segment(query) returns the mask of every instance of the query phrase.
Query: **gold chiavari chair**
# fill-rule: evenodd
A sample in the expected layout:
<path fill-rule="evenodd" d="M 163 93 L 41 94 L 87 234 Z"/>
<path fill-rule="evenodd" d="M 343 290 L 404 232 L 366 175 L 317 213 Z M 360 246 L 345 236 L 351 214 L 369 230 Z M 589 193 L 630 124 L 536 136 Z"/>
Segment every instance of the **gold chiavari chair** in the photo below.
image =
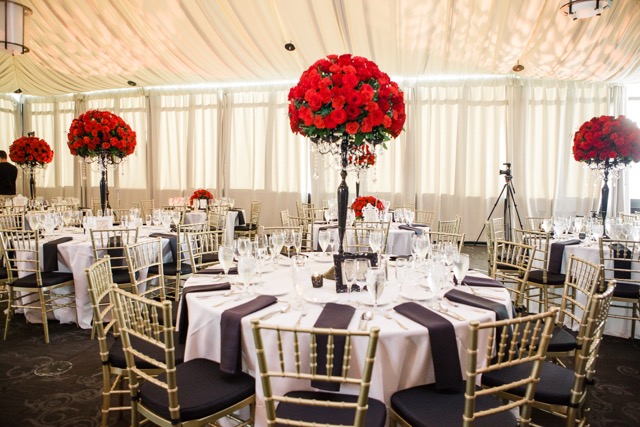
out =
<path fill-rule="evenodd" d="M 257 232 L 259 225 L 262 202 L 258 201 L 251 201 L 251 207 L 250 212 L 249 221 L 243 225 L 239 225 L 234 228 L 234 234 L 236 237 L 249 237 L 251 240 Z"/>
<path fill-rule="evenodd" d="M 21 212 L 17 213 L 6 213 L 0 214 L 0 229 L 4 229 L 19 230 L 24 229 L 25 223 L 25 214 Z"/>
<path fill-rule="evenodd" d="M 443 233 L 451 233 L 456 234 L 460 233 L 460 229 L 461 223 L 462 218 L 460 216 L 456 216 L 455 220 L 438 220 L 437 231 Z"/>
<path fill-rule="evenodd" d="M 390 221 L 377 222 L 355 221 L 353 227 L 346 227 L 345 244 L 349 251 L 358 253 L 371 252 L 370 243 L 370 236 L 373 231 L 377 231 L 382 232 L 382 243 L 380 251 L 382 253 L 386 253 L 388 237 L 390 225 Z"/>
<path fill-rule="evenodd" d="M 107 255 L 110 256 L 112 271 L 112 281 L 122 287 L 128 289 L 132 288 L 133 286 L 127 264 L 125 251 L 125 247 L 138 241 L 138 228 L 113 228 L 111 229 L 92 229 L 90 232 L 94 258 L 96 260 L 100 259 Z"/>
<path fill-rule="evenodd" d="M 429 235 L 432 243 L 436 245 L 444 243 L 450 243 L 459 250 L 457 251 L 461 253 L 464 246 L 464 240 L 465 234 L 448 233 L 438 232 L 430 232 Z"/>
<path fill-rule="evenodd" d="M 514 306 L 517 311 L 521 311 L 524 307 L 526 302 L 528 308 L 529 299 L 527 285 L 532 260 L 535 256 L 536 247 L 532 246 L 510 241 L 496 240 L 494 244 L 493 264 L 491 273 L 491 277 L 503 283 L 511 295 Z"/>
<path fill-rule="evenodd" d="M 427 226 L 432 227 L 435 222 L 435 212 L 431 211 L 421 210 L 415 210 L 414 222 L 418 224 L 423 224 Z"/>

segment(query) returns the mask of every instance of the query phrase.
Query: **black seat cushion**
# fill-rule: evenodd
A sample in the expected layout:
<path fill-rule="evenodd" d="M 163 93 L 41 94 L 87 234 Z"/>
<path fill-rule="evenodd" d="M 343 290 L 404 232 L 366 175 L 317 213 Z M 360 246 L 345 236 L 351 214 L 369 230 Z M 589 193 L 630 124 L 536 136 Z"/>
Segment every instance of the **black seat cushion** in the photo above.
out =
<path fill-rule="evenodd" d="M 317 406 L 291 404 L 285 402 L 281 402 L 276 409 L 277 416 L 292 419 L 309 422 L 315 422 L 321 424 L 325 424 L 329 423 L 333 424 L 352 425 L 354 421 L 355 414 L 355 410 L 349 409 L 340 409 Z M 313 399 L 322 401 L 345 402 L 356 403 L 358 397 L 353 395 L 348 395 L 324 392 L 306 391 L 290 391 L 285 396 L 294 398 Z M 366 413 L 364 425 L 368 427 L 384 427 L 386 419 L 386 408 L 384 403 L 372 398 L 368 398 L 368 408 Z"/>
<path fill-rule="evenodd" d="M 194 359 L 176 366 L 178 393 L 181 421 L 186 421 L 200 418 L 210 415 L 233 405 L 253 395 L 255 387 L 255 379 L 247 374 L 229 375 L 222 372 L 218 363 L 205 359 Z M 170 419 L 168 408 L 168 396 L 165 390 L 147 381 L 140 387 L 140 400 L 143 405 L 164 418 Z M 165 380 L 165 374 L 159 376 L 160 380 Z"/>
<path fill-rule="evenodd" d="M 126 361 L 121 339 L 116 339 L 109 349 L 109 361 L 112 366 L 124 369 L 127 368 Z M 150 355 L 155 358 L 159 359 L 163 358 L 163 351 L 159 348 L 137 338 L 131 337 L 132 342 L 135 342 L 134 347 L 139 349 L 145 353 Z M 184 344 L 175 344 L 175 361 L 176 365 L 180 364 L 184 362 L 184 353 L 185 349 Z M 142 369 L 151 369 L 156 367 L 140 359 L 136 358 L 135 360 L 136 366 Z M 174 343 L 178 343 L 178 333 L 174 332 Z"/>
<path fill-rule="evenodd" d="M 112 279 L 114 283 L 118 284 L 122 284 L 131 283 L 131 279 L 128 270 L 120 269 L 112 269 Z"/>
<path fill-rule="evenodd" d="M 175 262 L 171 262 L 163 264 L 163 272 L 165 276 L 177 276 L 178 272 L 177 266 Z M 192 274 L 192 270 L 191 265 L 183 262 L 181 264 L 180 273 L 181 275 Z M 149 268 L 149 274 L 158 274 L 158 269 L 155 265 Z"/>
<path fill-rule="evenodd" d="M 5 266 L 0 266 L 0 280 L 9 278 L 8 277 L 8 274 Z"/>
<path fill-rule="evenodd" d="M 640 296 L 640 285 L 633 283 L 624 282 L 618 281 L 614 290 L 613 295 L 615 297 L 621 298 L 638 299 Z"/>
<path fill-rule="evenodd" d="M 544 273 L 543 270 L 531 270 L 527 279 L 531 282 L 539 284 L 559 285 L 563 285 L 565 281 L 565 274 L 554 273 L 548 272 L 547 275 L 547 280 L 545 284 L 543 276 Z"/>
<path fill-rule="evenodd" d="M 551 338 L 549 342 L 548 348 L 547 352 L 563 352 L 570 351 L 574 350 L 578 348 L 576 337 L 564 328 L 557 326 L 553 329 Z"/>
<path fill-rule="evenodd" d="M 391 397 L 391 408 L 412 426 L 419 427 L 435 426 L 440 427 L 453 426 L 457 427 L 462 426 L 465 400 L 464 393 L 441 393 L 436 390 L 435 384 L 428 384 L 414 387 L 396 392 Z M 509 410 L 494 415 L 477 418 L 473 426 L 483 427 L 506 426 L 517 426 L 517 420 Z M 476 411 L 500 406 L 499 400 L 492 396 L 476 396 Z"/>
<path fill-rule="evenodd" d="M 216 253 L 208 253 L 202 255 L 202 262 L 206 264 L 208 264 L 218 262 L 218 254 Z"/>
<path fill-rule="evenodd" d="M 65 272 L 40 272 L 43 287 L 48 287 L 64 283 L 73 281 L 73 274 Z M 33 288 L 37 287 L 37 279 L 35 274 L 30 274 L 13 281 L 9 286 L 23 287 L 28 288 L 33 287 Z"/>
<path fill-rule="evenodd" d="M 541 402 L 558 405 L 569 406 L 571 397 L 571 390 L 574 380 L 574 371 L 547 361 L 544 361 L 542 366 L 539 383 L 538 381 L 535 396 L 535 400 Z M 517 380 L 525 377 L 529 375 L 531 370 L 530 362 L 520 365 L 491 372 L 485 373 L 482 377 L 482 385 L 494 386 Z M 525 392 L 525 386 L 510 390 L 516 395 L 523 396 Z"/>
<path fill-rule="evenodd" d="M 234 231 L 250 231 L 257 230 L 257 225 L 255 224 L 247 224 L 243 225 L 239 225 L 234 227 Z"/>

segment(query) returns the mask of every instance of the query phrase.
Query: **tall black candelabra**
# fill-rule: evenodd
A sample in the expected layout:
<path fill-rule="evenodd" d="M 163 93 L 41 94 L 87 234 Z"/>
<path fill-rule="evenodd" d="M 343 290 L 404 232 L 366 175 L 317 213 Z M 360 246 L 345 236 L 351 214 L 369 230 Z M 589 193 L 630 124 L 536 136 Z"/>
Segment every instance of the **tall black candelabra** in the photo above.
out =
<path fill-rule="evenodd" d="M 341 176 L 342 180 L 337 190 L 338 216 L 339 256 L 343 254 L 343 243 L 346 227 L 349 191 L 348 186 L 346 182 L 348 161 L 348 154 L 349 138 L 346 134 L 342 137 L 341 148 Z"/>
<path fill-rule="evenodd" d="M 603 186 L 601 192 L 601 201 L 600 212 L 602 217 L 603 227 L 603 238 L 608 238 L 606 227 L 606 219 L 608 208 L 609 190 L 608 181 L 610 169 L 610 164 L 608 159 L 607 159 L 604 166 L 603 173 Z"/>

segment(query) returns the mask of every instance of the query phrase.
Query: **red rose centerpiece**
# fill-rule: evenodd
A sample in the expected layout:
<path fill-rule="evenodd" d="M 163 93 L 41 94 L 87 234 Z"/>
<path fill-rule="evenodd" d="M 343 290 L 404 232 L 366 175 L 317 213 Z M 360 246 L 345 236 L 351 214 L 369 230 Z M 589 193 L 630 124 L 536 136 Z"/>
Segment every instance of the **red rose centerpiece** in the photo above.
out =
<path fill-rule="evenodd" d="M 109 206 L 108 199 L 107 168 L 111 166 L 117 166 L 126 157 L 134 152 L 136 145 L 136 134 L 122 118 L 108 111 L 90 110 L 73 120 L 69 129 L 67 143 L 71 154 L 84 158 L 87 163 L 95 161 L 99 162 L 102 172 L 100 186 L 101 208 L 103 212 Z"/>
<path fill-rule="evenodd" d="M 48 164 L 52 162 L 54 156 L 54 152 L 45 140 L 32 136 L 26 136 L 18 139 L 13 142 L 9 148 L 9 156 L 12 161 L 29 172 L 30 180 L 30 194 L 32 199 L 36 197 L 35 176 L 35 168 L 44 168 Z"/>
<path fill-rule="evenodd" d="M 342 181 L 338 189 L 338 207 L 339 255 L 343 255 L 343 240 L 346 224 L 348 197 L 348 187 L 346 183 L 347 170 L 349 166 L 357 171 L 375 164 L 375 148 L 379 145 L 386 149 L 385 142 L 400 135 L 406 118 L 403 94 L 396 83 L 373 62 L 365 58 L 348 54 L 330 55 L 317 61 L 303 73 L 298 83 L 288 92 L 290 125 L 293 132 L 310 138 L 314 149 L 320 153 L 336 156 L 341 169 Z"/>
<path fill-rule="evenodd" d="M 610 173 L 613 178 L 617 178 L 617 172 L 631 163 L 640 161 L 640 130 L 636 123 L 622 115 L 616 117 L 603 115 L 592 119 L 582 124 L 578 131 L 574 134 L 573 145 L 573 155 L 576 160 L 587 164 L 592 169 L 601 171 L 603 180 L 600 211 L 603 222 L 603 237 L 607 237 L 606 230 L 606 218 L 608 207 L 609 190 L 608 181 Z"/>
<path fill-rule="evenodd" d="M 200 200 L 206 200 L 208 203 L 208 200 L 213 200 L 214 198 L 213 194 L 207 190 L 205 189 L 196 189 L 190 198 L 190 204 L 196 208 L 203 207 L 201 206 L 200 205 Z M 195 201 L 197 200 L 198 202 Z"/>
<path fill-rule="evenodd" d="M 381 200 L 376 198 L 372 196 L 360 196 L 355 199 L 351 206 L 351 208 L 354 212 L 356 219 L 363 219 L 363 214 L 362 209 L 369 205 L 376 207 L 380 212 L 384 210 L 385 207 Z"/>

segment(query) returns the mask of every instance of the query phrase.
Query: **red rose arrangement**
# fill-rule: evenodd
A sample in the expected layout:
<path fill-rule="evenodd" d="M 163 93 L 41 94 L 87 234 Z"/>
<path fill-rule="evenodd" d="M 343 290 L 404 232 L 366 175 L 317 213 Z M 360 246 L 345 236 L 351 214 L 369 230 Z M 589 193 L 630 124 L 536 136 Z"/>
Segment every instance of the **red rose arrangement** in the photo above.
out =
<path fill-rule="evenodd" d="M 574 135 L 573 153 L 575 160 L 585 162 L 592 168 L 601 169 L 608 167 L 618 167 L 625 166 L 632 162 L 640 162 L 640 130 L 634 122 L 622 115 L 616 117 L 604 116 L 595 117 L 584 123 Z"/>
<path fill-rule="evenodd" d="M 205 189 L 196 189 L 192 195 L 191 194 L 190 201 L 191 205 L 195 204 L 194 203 L 194 200 L 201 199 L 214 199 L 214 197 L 212 193 Z"/>
<path fill-rule="evenodd" d="M 342 135 L 349 135 L 349 144 L 359 146 L 367 142 L 377 144 L 396 137 L 401 133 L 406 118 L 403 94 L 396 83 L 391 81 L 387 74 L 381 71 L 375 63 L 362 57 L 345 54 L 343 55 L 331 55 L 317 61 L 303 73 L 297 85 L 291 89 L 288 96 L 290 124 L 292 131 L 311 138 L 313 142 L 324 141 L 337 141 Z"/>
<path fill-rule="evenodd" d="M 369 204 L 376 207 L 380 211 L 384 210 L 385 208 L 381 200 L 376 198 L 372 196 L 360 196 L 355 199 L 351 206 L 351 207 L 355 214 L 356 219 L 362 219 L 363 217 L 362 209 Z"/>
<path fill-rule="evenodd" d="M 15 163 L 21 166 L 33 168 L 38 167 L 44 167 L 44 165 L 52 162 L 54 154 L 54 152 L 46 141 L 36 137 L 29 136 L 25 137 L 22 137 L 14 141 L 9 148 L 9 158 Z"/>
<path fill-rule="evenodd" d="M 73 120 L 68 133 L 68 146 L 72 155 L 83 157 L 93 157 L 104 155 L 113 158 L 123 158 L 133 153 L 136 146 L 136 134 L 122 118 L 108 111 L 90 110 Z"/>

